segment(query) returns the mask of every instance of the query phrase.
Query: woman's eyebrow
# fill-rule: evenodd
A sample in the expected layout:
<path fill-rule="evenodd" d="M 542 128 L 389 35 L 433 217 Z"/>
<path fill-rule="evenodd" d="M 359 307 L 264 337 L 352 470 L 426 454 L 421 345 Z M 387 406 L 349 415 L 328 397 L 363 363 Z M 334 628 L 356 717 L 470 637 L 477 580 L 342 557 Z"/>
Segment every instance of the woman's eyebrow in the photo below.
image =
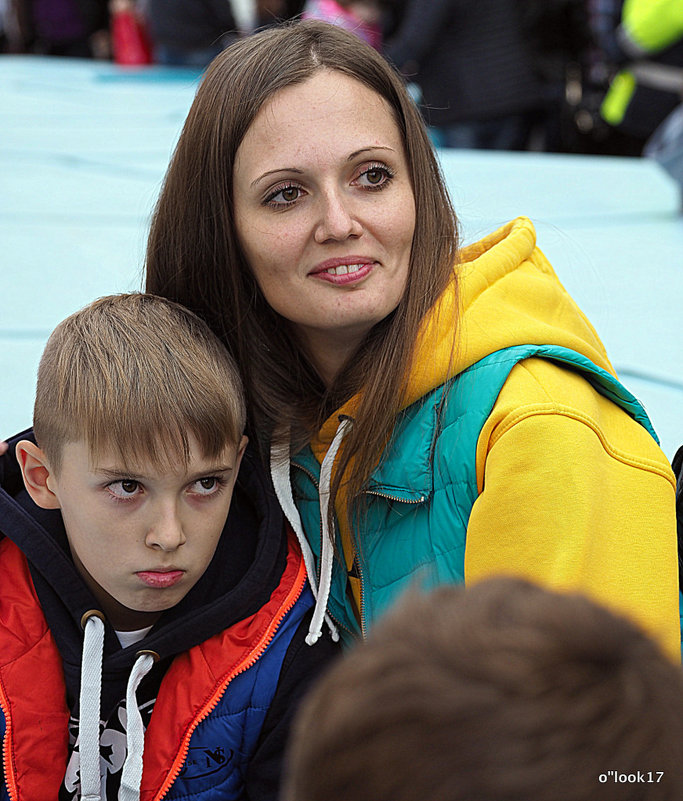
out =
<path fill-rule="evenodd" d="M 252 188 L 259 184 L 264 179 L 279 173 L 292 173 L 300 175 L 304 174 L 303 170 L 293 167 L 283 167 L 270 170 L 262 174 L 249 184 Z M 373 145 L 361 148 L 354 151 L 347 156 L 346 161 L 351 161 L 363 153 L 381 150 L 395 153 L 395 149 L 388 146 L 378 145 Z"/>
<path fill-rule="evenodd" d="M 373 145 L 371 146 L 363 147 L 353 152 L 347 157 L 347 161 L 350 161 L 362 154 L 368 152 L 380 150 L 387 151 L 395 154 L 395 149 L 388 146 L 378 145 Z"/>
<path fill-rule="evenodd" d="M 277 168 L 266 172 L 261 175 L 252 182 L 250 186 L 253 187 L 255 186 L 264 179 L 270 176 L 280 173 L 288 173 L 303 174 L 303 170 L 297 168 L 291 167 L 285 167 L 281 168 Z"/>

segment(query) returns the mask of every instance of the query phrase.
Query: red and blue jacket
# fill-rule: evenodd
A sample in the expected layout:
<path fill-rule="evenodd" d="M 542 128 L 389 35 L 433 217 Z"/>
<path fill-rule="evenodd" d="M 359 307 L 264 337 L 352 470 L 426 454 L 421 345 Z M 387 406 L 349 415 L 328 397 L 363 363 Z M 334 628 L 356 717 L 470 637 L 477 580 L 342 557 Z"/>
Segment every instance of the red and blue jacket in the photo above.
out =
<path fill-rule="evenodd" d="M 140 798 L 144 800 L 276 799 L 286 737 L 297 702 L 317 674 L 338 651 L 326 637 L 312 648 L 304 643 L 313 602 L 299 545 L 285 529 L 278 508 L 272 504 L 263 477 L 252 461 L 234 498 L 229 520 L 230 546 L 218 549 L 203 589 L 153 630 L 135 646 L 122 649 L 112 631 L 107 630 L 103 677 L 103 710 L 117 706 L 106 699 L 118 699 L 138 649 L 152 649 L 161 655 L 152 684 L 153 710 L 146 729 Z M 55 516 L 33 508 L 18 487 L 11 463 L 0 466 L 0 571 L 0 729 L 2 737 L 4 778 L 0 799 L 35 801 L 63 798 L 66 767 L 73 748 L 68 735 L 79 684 L 73 680 L 66 611 L 77 617 L 90 598 L 69 570 Z M 28 539 L 40 543 L 29 548 L 35 560 L 25 553 Z M 216 587 L 228 573 L 227 589 Z M 205 637 L 207 626 L 218 629 Z M 58 579 L 62 567 L 69 574 Z"/>

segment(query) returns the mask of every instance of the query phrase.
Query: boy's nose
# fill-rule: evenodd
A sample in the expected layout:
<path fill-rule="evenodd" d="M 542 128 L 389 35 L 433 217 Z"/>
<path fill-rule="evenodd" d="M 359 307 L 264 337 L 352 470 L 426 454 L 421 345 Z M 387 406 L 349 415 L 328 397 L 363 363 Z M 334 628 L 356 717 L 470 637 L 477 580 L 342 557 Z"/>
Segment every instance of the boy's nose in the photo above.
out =
<path fill-rule="evenodd" d="M 158 508 L 153 513 L 153 518 L 146 537 L 146 546 L 164 551 L 173 551 L 185 543 L 186 539 L 180 517 L 176 508 L 172 505 Z"/>

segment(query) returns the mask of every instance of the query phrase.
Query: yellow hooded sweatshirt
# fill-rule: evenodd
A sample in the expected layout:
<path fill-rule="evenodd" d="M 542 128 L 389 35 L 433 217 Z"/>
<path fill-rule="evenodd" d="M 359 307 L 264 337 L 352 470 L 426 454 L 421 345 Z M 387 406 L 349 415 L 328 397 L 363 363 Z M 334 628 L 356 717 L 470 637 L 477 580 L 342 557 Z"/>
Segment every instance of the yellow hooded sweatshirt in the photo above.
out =
<path fill-rule="evenodd" d="M 579 590 L 641 624 L 677 662 L 680 658 L 680 638 L 674 477 L 667 459 L 646 429 L 596 389 L 581 374 L 547 358 L 527 358 L 513 367 L 478 438 L 476 453 L 477 496 L 467 525 L 464 570 L 466 584 L 499 572 L 523 576 L 552 588 Z M 614 376 L 614 372 L 598 335 L 559 281 L 550 264 L 538 248 L 532 222 L 522 217 L 460 252 L 457 294 L 453 283 L 436 304 L 419 336 L 404 409 L 490 353 L 516 345 L 557 345 L 578 352 Z M 353 398 L 327 421 L 310 447 L 320 463 L 337 431 L 340 414 L 352 414 L 357 402 Z M 340 492 L 335 504 L 348 565 L 354 559 L 344 508 L 346 500 Z M 453 321 L 459 326 L 459 336 L 453 352 Z"/>

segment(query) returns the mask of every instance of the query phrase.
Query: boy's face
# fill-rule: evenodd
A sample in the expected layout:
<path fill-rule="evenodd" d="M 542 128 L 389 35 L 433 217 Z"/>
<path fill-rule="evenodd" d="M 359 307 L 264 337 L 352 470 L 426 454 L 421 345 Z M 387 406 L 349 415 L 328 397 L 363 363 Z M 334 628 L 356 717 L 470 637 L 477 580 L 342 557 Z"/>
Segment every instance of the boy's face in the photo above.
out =
<path fill-rule="evenodd" d="M 91 459 L 87 444 L 82 441 L 65 444 L 59 476 L 49 476 L 48 485 L 59 502 L 72 555 L 77 567 L 114 627 L 119 630 L 132 630 L 151 625 L 162 611 L 175 606 L 200 579 L 212 559 L 226 520 L 239 466 L 246 442 L 245 436 L 238 447 L 229 445 L 217 460 L 202 457 L 195 439 L 190 437 L 190 458 L 186 469 L 180 463 L 177 470 L 155 468 L 152 463 L 129 465 L 109 451 Z"/>

